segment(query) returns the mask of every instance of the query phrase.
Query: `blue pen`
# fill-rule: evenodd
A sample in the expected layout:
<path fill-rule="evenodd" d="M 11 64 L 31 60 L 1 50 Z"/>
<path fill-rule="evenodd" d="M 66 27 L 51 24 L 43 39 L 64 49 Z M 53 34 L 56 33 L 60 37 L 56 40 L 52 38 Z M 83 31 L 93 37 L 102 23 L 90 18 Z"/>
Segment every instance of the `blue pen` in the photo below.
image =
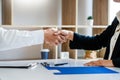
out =
<path fill-rule="evenodd" d="M 54 64 L 54 66 L 59 66 L 69 64 L 67 63 L 57 63 L 59 64 Z"/>

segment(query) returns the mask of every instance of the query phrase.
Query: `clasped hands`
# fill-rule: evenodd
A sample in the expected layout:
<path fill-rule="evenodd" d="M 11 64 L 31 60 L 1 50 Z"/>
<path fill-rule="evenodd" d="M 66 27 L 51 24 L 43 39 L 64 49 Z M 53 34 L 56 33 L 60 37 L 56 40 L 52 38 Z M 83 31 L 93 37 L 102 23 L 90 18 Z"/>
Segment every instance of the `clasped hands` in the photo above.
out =
<path fill-rule="evenodd" d="M 44 40 L 46 44 L 52 45 L 56 45 L 66 42 L 68 40 L 73 40 L 73 31 L 65 30 L 58 30 L 54 28 L 52 28 L 44 30 Z"/>
<path fill-rule="evenodd" d="M 72 41 L 74 36 L 74 32 L 73 31 L 65 30 L 58 30 L 54 28 L 52 28 L 44 30 L 44 39 L 45 43 L 46 43 L 50 45 L 56 45 L 66 42 L 67 40 L 71 40 Z M 112 60 L 99 60 L 95 61 L 91 61 L 83 65 L 88 66 L 106 66 L 113 67 L 114 66 L 112 62 Z"/>

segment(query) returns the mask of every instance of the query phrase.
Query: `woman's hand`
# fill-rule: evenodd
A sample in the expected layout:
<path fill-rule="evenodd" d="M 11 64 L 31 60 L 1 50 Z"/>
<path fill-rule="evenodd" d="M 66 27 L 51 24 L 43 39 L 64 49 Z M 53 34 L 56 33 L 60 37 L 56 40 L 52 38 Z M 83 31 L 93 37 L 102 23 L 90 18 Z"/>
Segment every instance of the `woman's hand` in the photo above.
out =
<path fill-rule="evenodd" d="M 114 66 L 112 62 L 112 60 L 98 60 L 96 61 L 92 61 L 85 64 L 83 65 L 88 66 L 100 66 L 113 67 Z"/>
<path fill-rule="evenodd" d="M 74 33 L 73 31 L 67 30 L 60 30 L 59 33 L 60 35 L 65 37 L 67 39 L 65 40 L 69 40 L 73 41 Z"/>
<path fill-rule="evenodd" d="M 65 42 L 65 40 L 66 40 L 64 36 L 59 35 L 58 30 L 54 28 L 48 28 L 50 29 L 45 29 L 44 32 L 44 39 L 45 43 L 46 43 L 52 46 L 53 45 L 57 45 L 61 43 Z"/>

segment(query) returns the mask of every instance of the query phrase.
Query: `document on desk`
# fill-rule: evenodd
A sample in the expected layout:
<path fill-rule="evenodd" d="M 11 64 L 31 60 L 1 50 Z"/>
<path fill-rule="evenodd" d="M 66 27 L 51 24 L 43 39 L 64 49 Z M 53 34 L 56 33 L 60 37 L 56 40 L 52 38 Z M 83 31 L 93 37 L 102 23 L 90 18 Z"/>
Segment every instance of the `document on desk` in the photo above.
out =
<path fill-rule="evenodd" d="M 38 64 L 36 63 L 25 63 L 21 62 L 17 61 L 19 62 L 9 61 L 1 61 L 0 64 L 0 68 L 12 68 L 25 69 L 31 68 L 36 66 Z"/>
<path fill-rule="evenodd" d="M 56 72 L 53 74 L 58 75 L 64 75 L 77 74 L 115 74 L 119 72 L 117 72 L 112 70 L 105 67 L 93 66 L 95 67 L 45 67 L 49 70 L 57 70 L 60 72 Z"/>
<path fill-rule="evenodd" d="M 47 63 L 42 63 L 43 66 L 50 71 L 53 70 L 57 71 L 56 70 L 58 71 L 53 73 L 53 74 L 58 75 L 66 75 L 81 74 L 115 74 L 119 73 L 115 71 L 106 67 L 100 66 L 84 66 L 85 62 L 81 62 L 77 61 L 79 62 L 75 61 L 76 62 L 73 61 L 69 62 L 61 62 L 53 63 L 49 63 L 45 62 Z"/>

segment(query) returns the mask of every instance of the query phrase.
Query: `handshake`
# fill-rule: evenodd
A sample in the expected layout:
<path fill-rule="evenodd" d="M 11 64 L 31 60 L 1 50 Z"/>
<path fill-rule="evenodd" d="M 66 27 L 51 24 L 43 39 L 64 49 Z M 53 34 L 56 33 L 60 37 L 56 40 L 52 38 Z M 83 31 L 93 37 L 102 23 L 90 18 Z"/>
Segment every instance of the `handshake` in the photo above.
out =
<path fill-rule="evenodd" d="M 52 45 L 56 45 L 66 42 L 68 40 L 73 40 L 73 35 L 74 37 L 73 33 L 75 33 L 73 31 L 65 30 L 58 30 L 54 28 L 49 28 L 51 29 L 45 29 L 44 32 L 44 42 L 47 44 Z"/>

